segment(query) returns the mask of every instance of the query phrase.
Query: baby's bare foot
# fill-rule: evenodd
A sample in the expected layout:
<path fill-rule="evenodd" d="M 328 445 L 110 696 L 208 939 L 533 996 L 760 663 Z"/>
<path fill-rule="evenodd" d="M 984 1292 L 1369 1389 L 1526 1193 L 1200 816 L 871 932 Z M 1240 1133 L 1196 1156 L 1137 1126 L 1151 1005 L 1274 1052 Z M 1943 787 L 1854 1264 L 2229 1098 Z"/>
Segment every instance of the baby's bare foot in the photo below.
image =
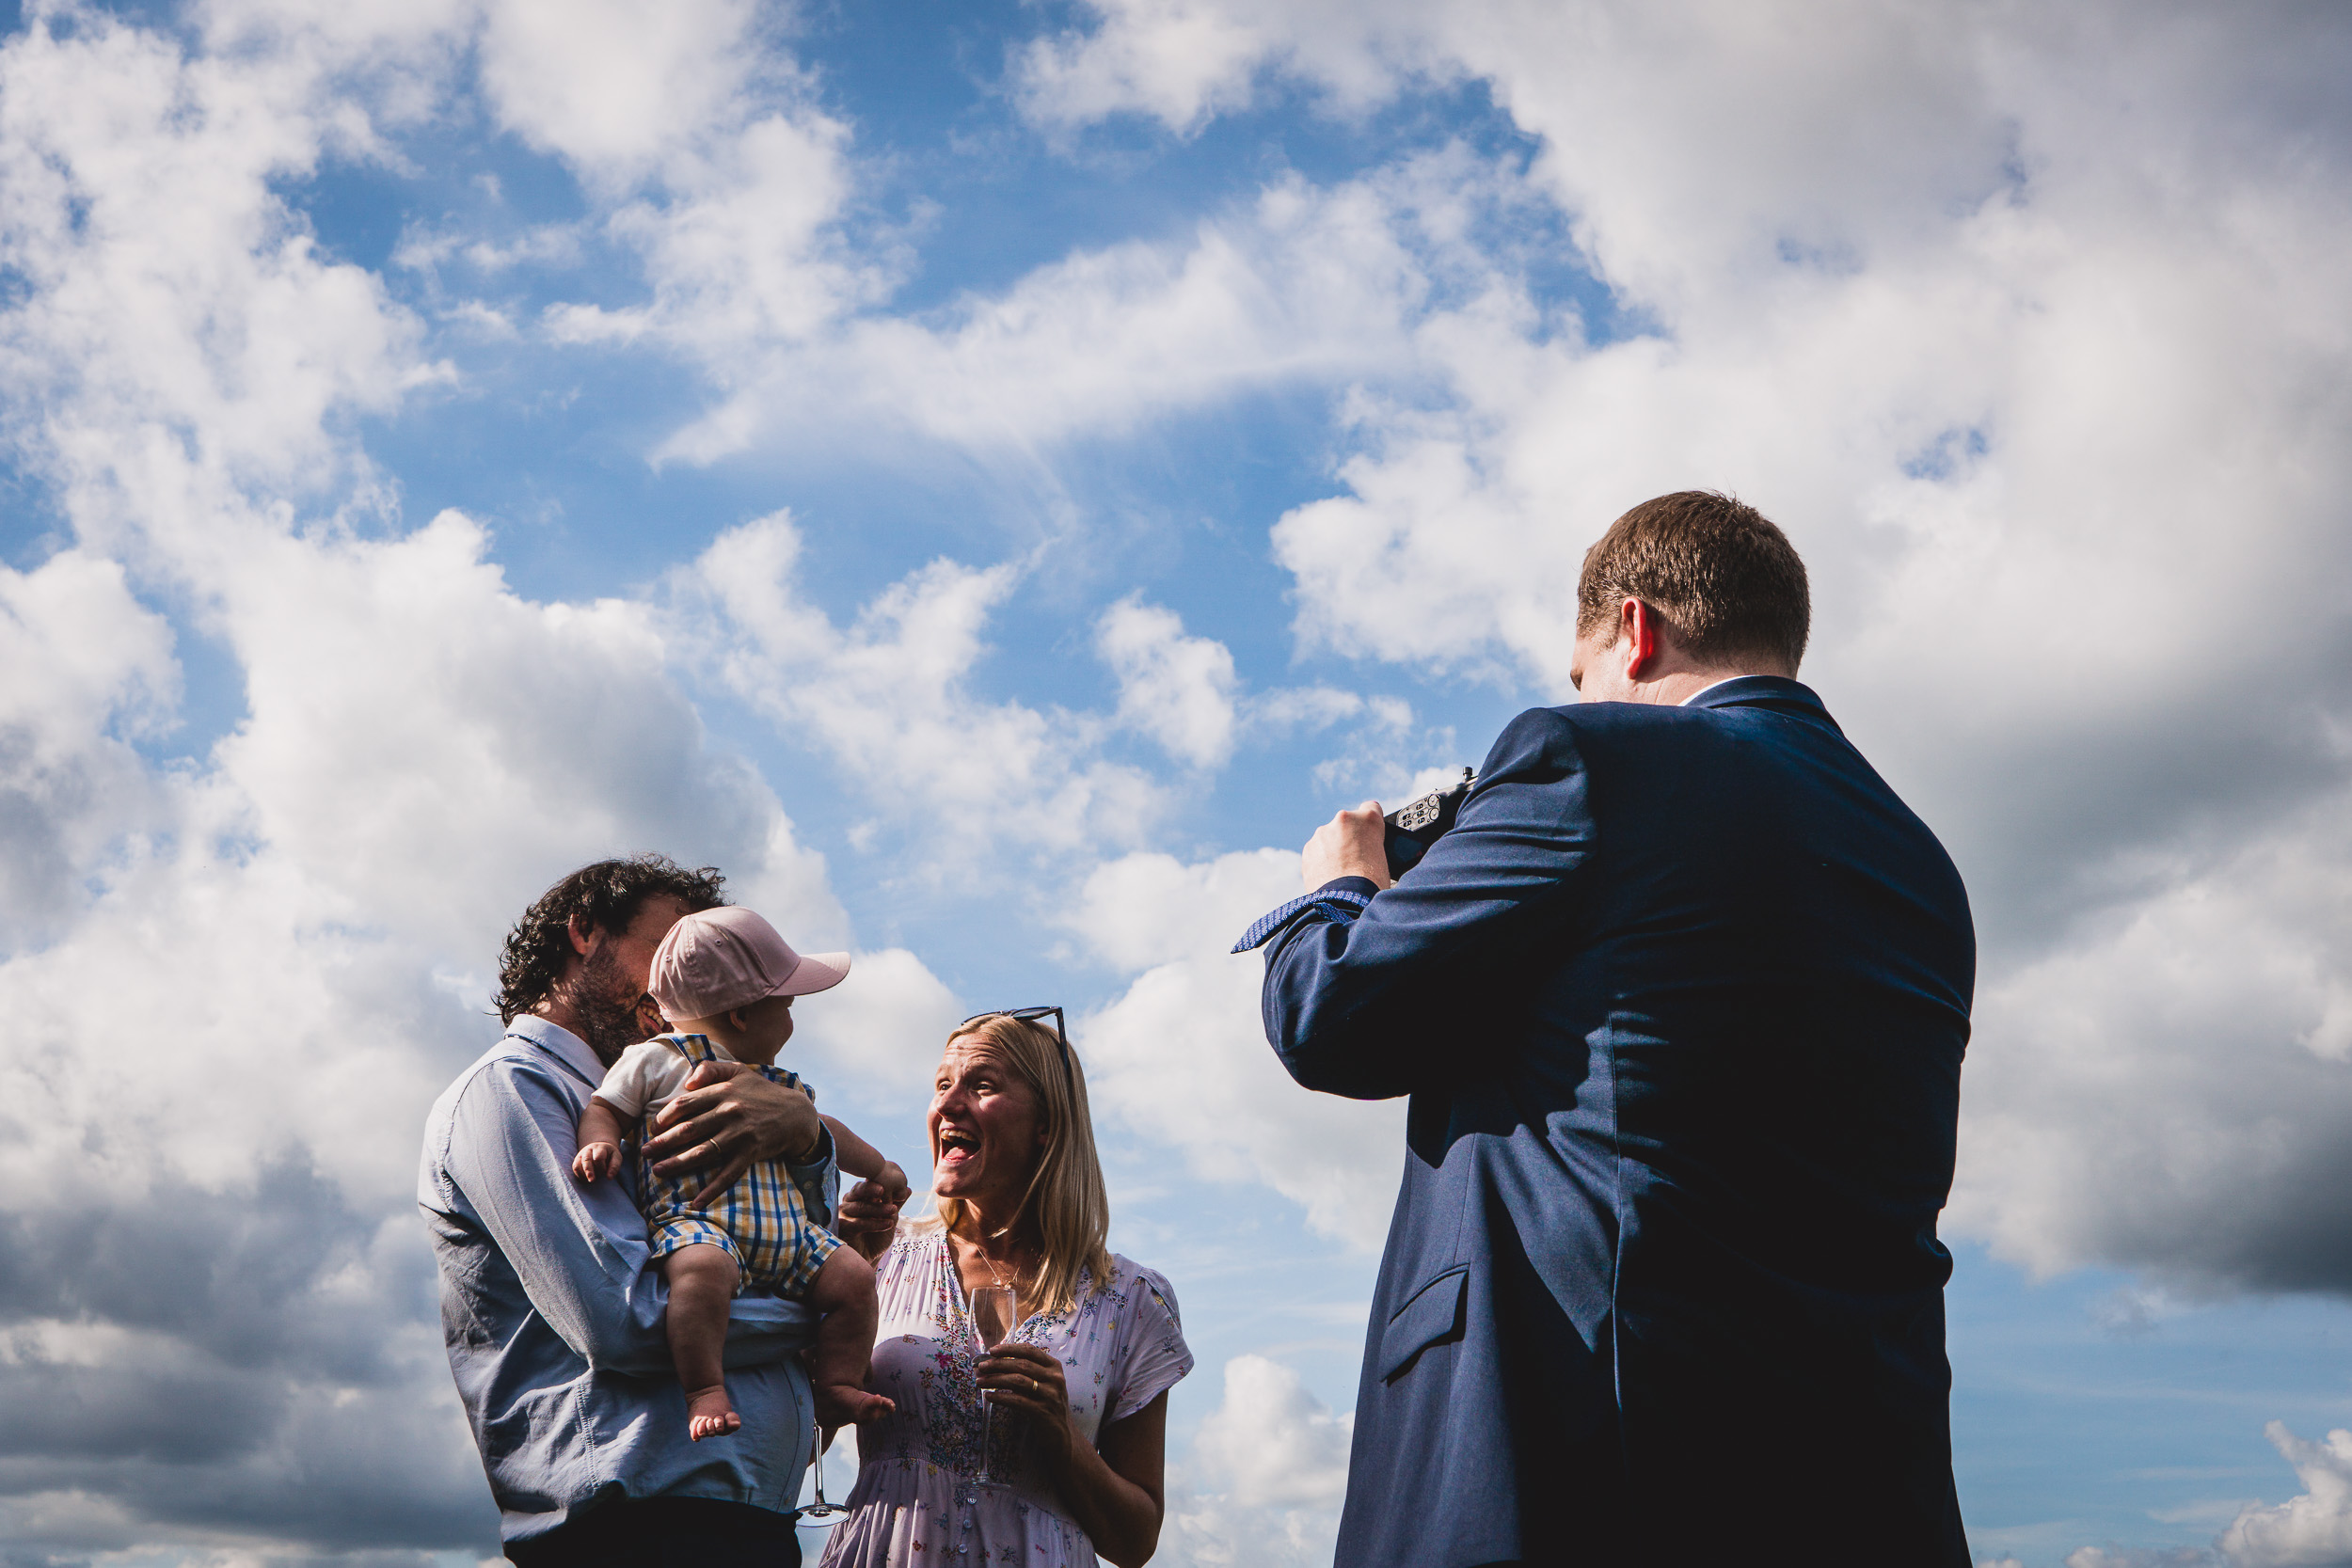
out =
<path fill-rule="evenodd" d="M 740 1428 L 741 1420 L 732 1405 L 723 1383 L 703 1388 L 687 1390 L 686 1394 L 690 1422 L 690 1437 L 695 1441 L 734 1433 Z"/>
<path fill-rule="evenodd" d="M 812 1386 L 818 1422 L 820 1426 L 833 1427 L 875 1419 L 895 1412 L 895 1402 L 885 1397 L 870 1393 L 856 1385 L 818 1385 Z"/>

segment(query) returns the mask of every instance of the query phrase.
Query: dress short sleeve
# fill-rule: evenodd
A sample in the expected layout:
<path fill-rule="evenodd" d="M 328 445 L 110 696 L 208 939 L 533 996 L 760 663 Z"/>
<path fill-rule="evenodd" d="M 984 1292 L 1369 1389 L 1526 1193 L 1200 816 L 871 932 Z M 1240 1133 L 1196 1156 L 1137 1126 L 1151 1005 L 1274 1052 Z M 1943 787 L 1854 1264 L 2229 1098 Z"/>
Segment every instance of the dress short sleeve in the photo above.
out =
<path fill-rule="evenodd" d="M 1128 1290 L 1127 1321 L 1124 1324 L 1127 1352 L 1118 1391 L 1106 1421 L 1116 1422 L 1138 1412 L 1189 1373 L 1196 1361 L 1184 1338 L 1175 1294 L 1168 1279 L 1157 1271 L 1133 1265 L 1133 1278 Z"/>

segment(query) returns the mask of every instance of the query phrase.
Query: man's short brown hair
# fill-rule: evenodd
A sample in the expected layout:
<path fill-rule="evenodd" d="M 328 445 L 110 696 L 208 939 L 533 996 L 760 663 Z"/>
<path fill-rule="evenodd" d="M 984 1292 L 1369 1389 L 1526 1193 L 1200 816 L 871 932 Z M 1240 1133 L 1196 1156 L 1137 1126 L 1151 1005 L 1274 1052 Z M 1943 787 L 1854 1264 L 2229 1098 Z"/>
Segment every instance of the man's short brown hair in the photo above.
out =
<path fill-rule="evenodd" d="M 1749 657 L 1785 662 L 1792 675 L 1802 659 L 1809 634 L 1809 594 L 1804 566 L 1785 533 L 1753 508 L 1719 492 L 1687 491 L 1661 496 L 1634 507 L 1618 518 L 1586 554 L 1578 588 L 1578 635 L 1582 638 L 1611 622 L 1612 639 L 1623 599 L 1638 598 L 1666 623 L 1676 642 L 1693 658 L 1718 665 Z"/>

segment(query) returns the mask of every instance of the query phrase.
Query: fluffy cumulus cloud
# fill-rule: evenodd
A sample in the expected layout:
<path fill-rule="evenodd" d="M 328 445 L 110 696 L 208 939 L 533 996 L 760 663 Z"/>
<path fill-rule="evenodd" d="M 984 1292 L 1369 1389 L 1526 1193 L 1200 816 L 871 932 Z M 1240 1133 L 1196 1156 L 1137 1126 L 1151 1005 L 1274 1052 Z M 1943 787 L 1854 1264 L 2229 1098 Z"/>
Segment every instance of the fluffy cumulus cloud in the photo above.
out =
<path fill-rule="evenodd" d="M 125 821 L 138 818 L 153 785 L 130 740 L 167 723 L 176 705 L 180 674 L 167 625 L 129 593 L 119 563 L 68 549 L 27 573 L 0 567 L 0 660 L 12 673 L 0 694 L 0 923 L 7 941 L 38 940 L 77 912 L 80 871 L 103 855 Z"/>
<path fill-rule="evenodd" d="M 2163 1549 L 2084 1546 L 2065 1557 L 2066 1568 L 2340 1568 L 2352 1561 L 2352 1432 L 2334 1430 L 2319 1440 L 2303 1439 L 2280 1420 L 2267 1423 L 2265 1434 L 2306 1489 L 2280 1505 L 2254 1501 L 2236 1506 L 2227 1527 L 2210 1544 Z M 2231 1509 L 2225 1504 L 2221 1516 L 2230 1517 Z M 1979 1568 L 2005 1568 L 1994 1562 Z"/>
<path fill-rule="evenodd" d="M 1215 640 L 1185 636 L 1180 617 L 1161 607 L 1142 604 L 1133 594 L 1105 612 L 1097 627 L 1098 649 L 1120 681 L 1119 718 L 1152 737 L 1174 758 L 1196 767 L 1215 768 L 1230 758 L 1234 739 L 1236 678 L 1231 652 Z"/>
<path fill-rule="evenodd" d="M 1372 1250 L 1383 1235 L 1402 1166 L 1402 1102 L 1366 1104 L 1305 1092 L 1290 1081 L 1266 1044 L 1258 1008 L 1262 962 L 1226 951 L 1253 918 L 1299 891 L 1296 852 L 1264 849 L 1187 865 L 1165 854 L 1138 853 L 1107 862 L 1089 876 L 1069 924 L 1095 958 L 1132 976 L 1123 994 L 1084 1022 L 1095 1098 L 1126 1124 L 1184 1150 L 1196 1174 L 1206 1180 L 1263 1182 L 1301 1205 L 1316 1228 Z"/>
<path fill-rule="evenodd" d="M 1104 612 L 1095 626 L 1096 650 L 1119 684 L 1115 722 L 1152 738 L 1170 759 L 1196 769 L 1212 770 L 1224 767 L 1244 736 L 1319 730 L 1369 716 L 1368 736 L 1391 736 L 1410 722 L 1410 707 L 1393 699 L 1372 699 L 1326 686 L 1275 689 L 1256 693 L 1242 690 L 1231 651 L 1216 640 L 1186 634 L 1179 615 L 1131 594 Z"/>
<path fill-rule="evenodd" d="M 873 802 L 911 826 L 936 865 L 966 868 L 996 844 L 1070 852 L 1104 841 L 1131 841 L 1148 827 L 1160 809 L 1160 786 L 1139 770 L 1099 756 L 1104 722 L 1100 716 L 977 699 L 967 678 L 985 651 L 985 623 L 1019 581 L 1011 564 L 976 570 L 941 558 L 889 587 L 845 629 L 798 593 L 796 572 L 803 536 L 788 515 L 777 515 L 731 530 L 671 579 L 681 633 L 706 649 L 721 681 L 790 732 L 813 737 L 860 782 Z"/>
<path fill-rule="evenodd" d="M 965 295 L 928 316 L 865 315 L 842 320 L 832 332 L 797 339 L 768 333 L 723 338 L 706 358 L 730 395 L 665 446 L 664 454 L 707 461 L 760 441 L 802 449 L 817 437 L 872 449 L 914 436 L 948 444 L 998 465 L 1034 459 L 1038 447 L 1084 436 L 1130 434 L 1156 419 L 1274 388 L 1340 384 L 1393 367 L 1431 287 L 1425 237 L 1391 181 L 1375 177 L 1325 189 L 1286 174 L 1175 240 L 1134 241 L 1075 253 L 1033 271 L 1001 293 Z"/>
<path fill-rule="evenodd" d="M 2242 1512 L 2216 1544 L 2234 1568 L 2320 1568 L 2352 1561 L 2352 1432 L 2337 1429 L 2317 1442 L 2299 1438 L 2281 1422 L 2272 1421 L 2265 1433 L 2304 1483 L 2305 1493 L 2276 1508 L 2254 1505 Z"/>
<path fill-rule="evenodd" d="M 1164 1547 L 1179 1568 L 1225 1568 L 1246 1564 L 1266 1568 L 1303 1568 L 1330 1560 L 1345 1481 L 1352 1418 L 1328 1409 L 1288 1366 L 1260 1354 L 1233 1357 L 1224 1369 L 1221 1402 L 1201 1420 L 1188 1455 L 1171 1470 Z"/>

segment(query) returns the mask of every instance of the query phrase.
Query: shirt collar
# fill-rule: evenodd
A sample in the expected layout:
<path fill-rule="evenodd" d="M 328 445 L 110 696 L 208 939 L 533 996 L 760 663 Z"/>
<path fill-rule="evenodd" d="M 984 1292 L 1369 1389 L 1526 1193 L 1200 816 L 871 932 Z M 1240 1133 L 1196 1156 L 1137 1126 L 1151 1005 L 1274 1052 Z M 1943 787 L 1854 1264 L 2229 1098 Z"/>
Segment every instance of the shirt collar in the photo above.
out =
<path fill-rule="evenodd" d="M 524 1038 L 551 1055 L 592 1085 L 601 1085 L 605 1070 L 587 1043 L 570 1031 L 536 1015 L 525 1014 L 516 1017 L 508 1026 L 507 1034 Z"/>
<path fill-rule="evenodd" d="M 1791 677 L 1743 675 L 1718 682 L 1692 695 L 1686 705 L 1710 710 L 1730 707 L 1755 708 L 1818 724 L 1842 736 L 1842 733 L 1816 692 Z"/>
<path fill-rule="evenodd" d="M 1700 689 L 1682 699 L 1677 705 L 1688 706 L 1695 704 L 1700 697 L 1733 680 L 1746 678 L 1735 675 L 1730 677 L 1725 677 Z"/>

